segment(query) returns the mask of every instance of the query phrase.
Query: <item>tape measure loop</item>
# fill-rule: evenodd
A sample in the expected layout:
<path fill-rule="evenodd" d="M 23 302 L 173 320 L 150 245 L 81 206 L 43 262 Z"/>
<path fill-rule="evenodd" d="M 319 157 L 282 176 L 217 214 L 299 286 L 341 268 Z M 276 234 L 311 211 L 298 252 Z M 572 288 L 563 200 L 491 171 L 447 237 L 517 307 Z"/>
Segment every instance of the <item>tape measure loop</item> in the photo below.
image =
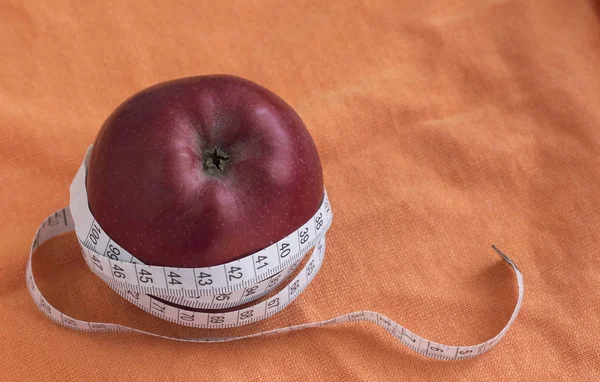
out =
<path fill-rule="evenodd" d="M 281 311 L 301 294 L 319 271 L 325 256 L 326 234 L 332 223 L 332 213 L 326 191 L 321 205 L 313 217 L 296 231 L 271 246 L 239 260 L 216 266 L 200 268 L 177 268 L 146 265 L 111 239 L 93 217 L 88 207 L 85 179 L 89 151 L 72 183 L 70 206 L 57 211 L 42 223 L 35 235 L 26 268 L 26 281 L 28 290 L 34 302 L 43 314 L 58 324 L 74 330 L 86 332 L 134 332 L 167 339 L 189 342 L 224 342 L 349 322 L 368 321 L 381 327 L 406 346 L 427 357 L 442 360 L 460 360 L 476 357 L 494 348 L 506 334 L 518 315 L 524 295 L 523 276 L 513 261 L 494 246 L 492 247 L 516 274 L 518 289 L 518 300 L 509 321 L 497 335 L 481 344 L 469 346 L 450 346 L 431 341 L 417 335 L 380 313 L 368 311 L 353 312 L 326 320 L 276 329 L 244 336 L 211 338 L 174 338 L 116 324 L 88 322 L 73 318 L 59 311 L 46 300 L 37 286 L 32 270 L 33 253 L 46 241 L 64 233 L 75 231 L 87 267 L 121 296 L 142 310 L 175 324 L 198 328 L 227 328 L 245 325 L 265 319 Z M 224 312 L 218 310 L 236 308 Z M 303 260 L 302 268 L 297 269 Z"/>

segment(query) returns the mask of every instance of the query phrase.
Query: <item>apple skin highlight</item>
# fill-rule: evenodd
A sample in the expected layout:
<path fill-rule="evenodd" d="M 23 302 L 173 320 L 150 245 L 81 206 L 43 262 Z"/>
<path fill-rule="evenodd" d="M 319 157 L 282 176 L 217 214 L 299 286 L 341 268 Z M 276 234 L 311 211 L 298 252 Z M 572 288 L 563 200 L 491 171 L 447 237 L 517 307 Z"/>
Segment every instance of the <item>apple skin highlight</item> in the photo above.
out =
<path fill-rule="evenodd" d="M 96 139 L 92 150 L 86 182 L 90 209 L 94 217 L 110 237 L 146 264 L 177 267 L 205 267 L 233 261 L 260 250 L 290 234 L 308 221 L 320 206 L 324 193 L 322 169 L 316 147 L 304 123 L 292 107 L 272 92 L 253 82 L 230 75 L 208 75 L 186 78 L 160 83 L 139 92 L 122 103 L 105 121 Z"/>

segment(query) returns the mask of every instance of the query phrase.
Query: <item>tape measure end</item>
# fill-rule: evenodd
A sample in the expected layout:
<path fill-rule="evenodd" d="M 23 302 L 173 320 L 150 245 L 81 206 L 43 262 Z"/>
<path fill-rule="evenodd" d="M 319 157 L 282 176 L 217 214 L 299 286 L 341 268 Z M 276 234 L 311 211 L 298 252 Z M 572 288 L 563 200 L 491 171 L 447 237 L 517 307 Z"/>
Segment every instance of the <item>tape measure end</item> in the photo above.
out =
<path fill-rule="evenodd" d="M 512 266 L 517 269 L 516 264 L 505 254 L 494 245 L 490 246 L 494 249 L 501 258 Z"/>

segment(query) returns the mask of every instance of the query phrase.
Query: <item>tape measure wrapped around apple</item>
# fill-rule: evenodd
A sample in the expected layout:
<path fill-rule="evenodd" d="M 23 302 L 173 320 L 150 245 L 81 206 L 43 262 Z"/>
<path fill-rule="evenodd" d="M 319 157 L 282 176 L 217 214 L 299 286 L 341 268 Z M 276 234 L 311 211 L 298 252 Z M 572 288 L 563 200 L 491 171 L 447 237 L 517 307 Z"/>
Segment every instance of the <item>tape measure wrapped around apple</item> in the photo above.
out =
<path fill-rule="evenodd" d="M 426 356 L 441 359 L 464 359 L 483 354 L 498 343 L 517 317 L 523 297 L 522 274 L 511 260 L 497 251 L 516 273 L 519 293 L 518 300 L 509 322 L 495 337 L 478 345 L 466 346 L 448 346 L 424 339 L 379 313 L 367 311 L 355 312 L 327 320 L 238 337 L 222 338 L 172 338 L 116 324 L 86 322 L 68 316 L 55 309 L 43 296 L 36 285 L 31 266 L 33 253 L 44 241 L 66 232 L 75 231 L 88 267 L 122 297 L 149 313 L 178 324 L 202 328 L 225 328 L 243 325 L 269 317 L 287 306 L 305 289 L 319 271 L 325 252 L 325 234 L 332 223 L 332 210 L 324 187 L 322 171 L 316 147 L 302 120 L 288 104 L 267 89 L 239 77 L 219 75 L 186 78 L 159 84 L 139 92 L 124 102 L 110 115 L 84 159 L 71 185 L 70 206 L 54 213 L 42 225 L 35 236 L 26 270 L 27 285 L 34 301 L 43 313 L 63 326 L 82 331 L 132 331 L 170 339 L 195 342 L 220 342 L 351 321 L 370 321 L 382 327 L 410 348 Z"/>

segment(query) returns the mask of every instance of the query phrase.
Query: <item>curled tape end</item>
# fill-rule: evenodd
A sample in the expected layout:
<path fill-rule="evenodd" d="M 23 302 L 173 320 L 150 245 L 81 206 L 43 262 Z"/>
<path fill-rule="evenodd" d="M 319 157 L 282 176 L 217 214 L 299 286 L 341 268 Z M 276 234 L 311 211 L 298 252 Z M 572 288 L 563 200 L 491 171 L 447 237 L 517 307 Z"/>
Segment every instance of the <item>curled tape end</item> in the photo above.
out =
<path fill-rule="evenodd" d="M 490 246 L 493 248 L 502 259 L 508 263 L 513 267 L 518 270 L 518 268 L 514 262 L 506 255 L 501 251 L 494 245 Z"/>

